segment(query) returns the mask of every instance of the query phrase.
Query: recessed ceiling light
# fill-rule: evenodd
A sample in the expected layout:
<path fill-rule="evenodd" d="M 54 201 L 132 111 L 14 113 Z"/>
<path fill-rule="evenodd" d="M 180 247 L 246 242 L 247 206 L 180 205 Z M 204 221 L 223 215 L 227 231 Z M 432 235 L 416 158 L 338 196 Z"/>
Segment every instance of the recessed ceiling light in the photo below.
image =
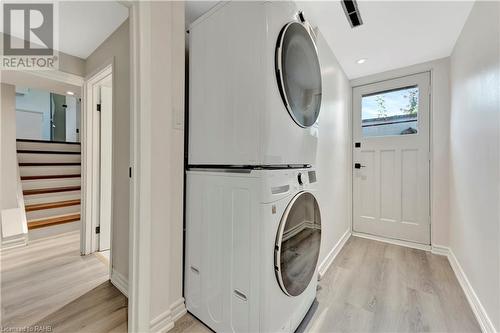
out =
<path fill-rule="evenodd" d="M 367 59 L 366 58 L 362 58 L 358 60 L 357 59 L 357 64 L 361 64 L 365 63 Z"/>
<path fill-rule="evenodd" d="M 65 92 L 69 95 L 72 95 L 70 96 L 74 95 L 74 92 L 70 91 Z"/>

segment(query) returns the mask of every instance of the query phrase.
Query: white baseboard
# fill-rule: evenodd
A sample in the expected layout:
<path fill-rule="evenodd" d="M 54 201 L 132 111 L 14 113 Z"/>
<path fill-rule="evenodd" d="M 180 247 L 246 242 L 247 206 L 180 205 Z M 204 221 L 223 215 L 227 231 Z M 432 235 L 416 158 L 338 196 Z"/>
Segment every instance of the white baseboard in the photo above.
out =
<path fill-rule="evenodd" d="M 127 297 L 128 297 L 128 279 L 124 277 L 121 273 L 118 272 L 114 269 L 112 269 L 110 281 L 115 287 Z"/>
<path fill-rule="evenodd" d="M 172 304 L 170 309 L 171 311 L 171 315 L 173 322 L 177 321 L 179 319 L 185 314 L 187 313 L 187 309 L 186 307 L 184 298 L 181 297 L 180 299 Z"/>
<path fill-rule="evenodd" d="M 431 253 L 434 254 L 448 257 L 450 253 L 450 248 L 445 246 L 437 245 L 432 245 L 431 248 Z"/>
<path fill-rule="evenodd" d="M 335 258 L 343 247 L 351 235 L 351 231 L 347 230 L 320 264 L 318 268 L 319 280 L 321 280 L 324 275 L 327 271 L 330 266 L 333 262 Z"/>
<path fill-rule="evenodd" d="M 417 249 L 426 251 L 430 251 L 432 246 L 428 245 L 422 244 L 401 240 L 392 239 L 363 233 L 355 232 L 353 230 L 352 234 L 353 236 L 372 240 L 383 242 L 390 244 L 402 246 Z"/>
<path fill-rule="evenodd" d="M 482 332 L 487 333 L 493 333 L 497 332 L 492 322 L 478 297 L 468 279 L 459 262 L 450 248 L 447 248 L 448 253 L 447 257 L 454 272 L 461 286 L 481 328 Z"/>
<path fill-rule="evenodd" d="M 171 313 L 170 308 L 152 320 L 150 324 L 150 332 L 153 333 L 164 333 L 168 331 L 174 327 L 174 323 L 171 316 Z"/>
<path fill-rule="evenodd" d="M 474 314 L 481 328 L 482 332 L 487 333 L 493 333 L 497 332 L 492 322 L 483 306 L 468 279 L 459 262 L 450 248 L 442 245 L 435 245 L 429 246 L 403 241 L 384 238 L 371 235 L 354 232 L 351 232 L 353 236 L 380 241 L 392 244 L 429 251 L 434 254 L 439 255 L 446 256 L 464 292 Z"/>
<path fill-rule="evenodd" d="M 150 326 L 150 331 L 153 333 L 164 333 L 168 331 L 174 327 L 174 322 L 184 315 L 187 311 L 185 305 L 184 298 L 181 298 L 175 302 L 171 305 L 169 309 L 162 313 L 151 321 Z"/>
<path fill-rule="evenodd" d="M 449 247 L 438 245 L 433 245 L 431 251 L 433 254 L 446 256 L 464 293 L 481 328 L 482 332 L 487 333 L 493 333 L 497 332 L 492 322 L 469 281 L 458 260 L 451 249 Z"/>

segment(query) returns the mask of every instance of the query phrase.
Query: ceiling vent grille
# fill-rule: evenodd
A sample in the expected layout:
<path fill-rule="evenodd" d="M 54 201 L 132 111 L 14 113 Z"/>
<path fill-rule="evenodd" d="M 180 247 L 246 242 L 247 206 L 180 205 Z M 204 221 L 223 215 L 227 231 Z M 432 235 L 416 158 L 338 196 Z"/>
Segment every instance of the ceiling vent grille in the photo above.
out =
<path fill-rule="evenodd" d="M 342 0 L 341 3 L 346 16 L 351 26 L 351 28 L 354 28 L 359 26 L 363 24 L 360 13 L 357 4 L 358 3 L 354 0 Z"/>

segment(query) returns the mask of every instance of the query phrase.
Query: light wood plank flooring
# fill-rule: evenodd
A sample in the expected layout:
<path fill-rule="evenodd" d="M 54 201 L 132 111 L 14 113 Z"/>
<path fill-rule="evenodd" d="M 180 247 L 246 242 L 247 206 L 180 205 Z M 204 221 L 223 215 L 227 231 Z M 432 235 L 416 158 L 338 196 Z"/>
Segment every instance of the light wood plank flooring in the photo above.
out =
<path fill-rule="evenodd" d="M 24 247 L 8 250 L 1 253 L 1 327 L 27 327 L 39 322 L 52 326 L 52 331 L 69 332 L 84 331 L 88 329 L 93 332 L 99 332 L 95 325 L 99 325 L 103 332 L 126 326 L 126 298 L 108 282 L 108 267 L 106 263 L 95 255 L 81 256 L 79 249 L 79 232 L 72 232 L 54 238 L 35 241 Z M 71 329 L 67 330 L 66 323 L 72 323 Z"/>
<path fill-rule="evenodd" d="M 319 284 L 317 299 L 304 321 L 297 331 L 302 332 L 480 332 L 480 329 L 461 288 L 446 258 L 427 252 L 355 237 L 351 237 Z M 211 331 L 188 313 L 177 322 L 172 332 L 177 333 L 203 333 Z"/>

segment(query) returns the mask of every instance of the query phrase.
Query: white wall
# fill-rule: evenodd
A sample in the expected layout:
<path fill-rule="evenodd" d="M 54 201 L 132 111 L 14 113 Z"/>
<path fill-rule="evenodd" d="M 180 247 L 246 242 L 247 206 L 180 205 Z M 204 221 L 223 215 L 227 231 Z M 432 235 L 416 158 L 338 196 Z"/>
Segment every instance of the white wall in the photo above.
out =
<path fill-rule="evenodd" d="M 129 179 L 128 171 L 130 162 L 130 94 L 129 21 L 128 19 L 99 46 L 85 61 L 87 77 L 100 69 L 114 60 L 113 75 L 113 103 L 114 107 L 113 122 L 113 203 L 112 260 L 113 268 L 126 279 L 128 277 L 129 265 Z"/>
<path fill-rule="evenodd" d="M 22 88 L 17 89 L 25 93 L 22 95 L 16 95 L 16 109 L 19 110 L 36 112 L 42 114 L 42 134 L 40 138 L 32 137 L 28 137 L 23 133 L 31 133 L 35 131 L 29 127 L 38 126 L 38 124 L 30 123 L 20 121 L 16 122 L 18 129 L 18 138 L 50 140 L 50 113 L 51 111 L 50 92 L 46 91 L 29 88 L 26 89 Z M 19 120 L 24 119 L 18 110 Z"/>
<path fill-rule="evenodd" d="M 153 2 L 151 6 L 152 48 L 151 67 L 152 65 L 151 104 L 154 119 L 151 124 L 151 151 L 152 157 L 151 174 L 152 178 L 151 199 L 152 208 L 151 215 L 152 220 L 151 239 L 152 252 L 151 261 L 151 309 L 152 331 L 158 330 L 157 320 L 165 315 L 166 311 L 170 311 L 171 320 L 175 320 L 180 311 L 185 311 L 182 295 L 183 249 L 183 191 L 184 159 L 184 128 L 176 126 L 175 119 L 183 118 L 184 106 L 184 59 L 185 55 L 184 22 L 184 4 L 180 2 Z M 164 89 L 167 85 L 172 89 Z"/>
<path fill-rule="evenodd" d="M 129 309 L 129 330 L 138 331 L 165 332 L 173 326 L 173 322 L 186 312 L 182 296 L 183 212 L 184 89 L 185 68 L 184 64 L 185 52 L 184 2 L 145 2 L 137 3 L 132 12 L 132 25 L 138 28 L 139 39 L 133 61 L 137 66 L 132 73 L 137 74 L 141 84 L 133 89 L 137 94 L 137 107 L 133 108 L 134 125 L 133 156 L 134 171 L 131 184 L 134 189 L 132 200 L 134 218 L 132 239 L 133 253 L 133 264 L 130 277 L 131 285 L 130 293 L 135 301 Z"/>
<path fill-rule="evenodd" d="M 449 58 L 444 58 L 433 61 L 415 65 L 408 67 L 352 80 L 350 85 L 356 86 L 413 74 L 431 70 L 431 82 L 432 86 L 431 95 L 431 196 L 431 241 L 432 245 L 449 246 L 448 233 L 449 233 L 448 186 L 449 158 L 448 160 L 449 142 L 450 101 L 449 80 Z"/>
<path fill-rule="evenodd" d="M 451 112 L 450 135 L 450 229 L 450 246 L 484 308 L 498 331 L 500 327 L 500 219 L 499 211 L 500 158 L 499 75 L 500 66 L 499 41 L 499 17 L 500 3 L 476 1 L 467 21 L 457 41 L 451 57 Z"/>
<path fill-rule="evenodd" d="M 1 139 L 1 176 L 1 188 L 0 190 L 1 196 L 2 209 L 18 208 L 17 195 L 17 163 L 16 140 L 16 129 L 14 125 L 16 116 L 15 107 L 15 86 L 1 83 L 1 87 L 1 127 L 0 131 Z"/>
<path fill-rule="evenodd" d="M 316 165 L 318 181 L 318 199 L 320 207 L 322 220 L 322 240 L 319 263 L 323 262 L 335 245 L 347 231 L 350 231 L 351 208 L 351 130 L 350 123 L 351 101 L 351 88 L 348 80 L 334 54 L 320 33 L 317 43 L 322 75 L 322 86 L 323 92 L 321 109 L 319 119 L 319 135 L 317 151 L 317 161 Z"/>

